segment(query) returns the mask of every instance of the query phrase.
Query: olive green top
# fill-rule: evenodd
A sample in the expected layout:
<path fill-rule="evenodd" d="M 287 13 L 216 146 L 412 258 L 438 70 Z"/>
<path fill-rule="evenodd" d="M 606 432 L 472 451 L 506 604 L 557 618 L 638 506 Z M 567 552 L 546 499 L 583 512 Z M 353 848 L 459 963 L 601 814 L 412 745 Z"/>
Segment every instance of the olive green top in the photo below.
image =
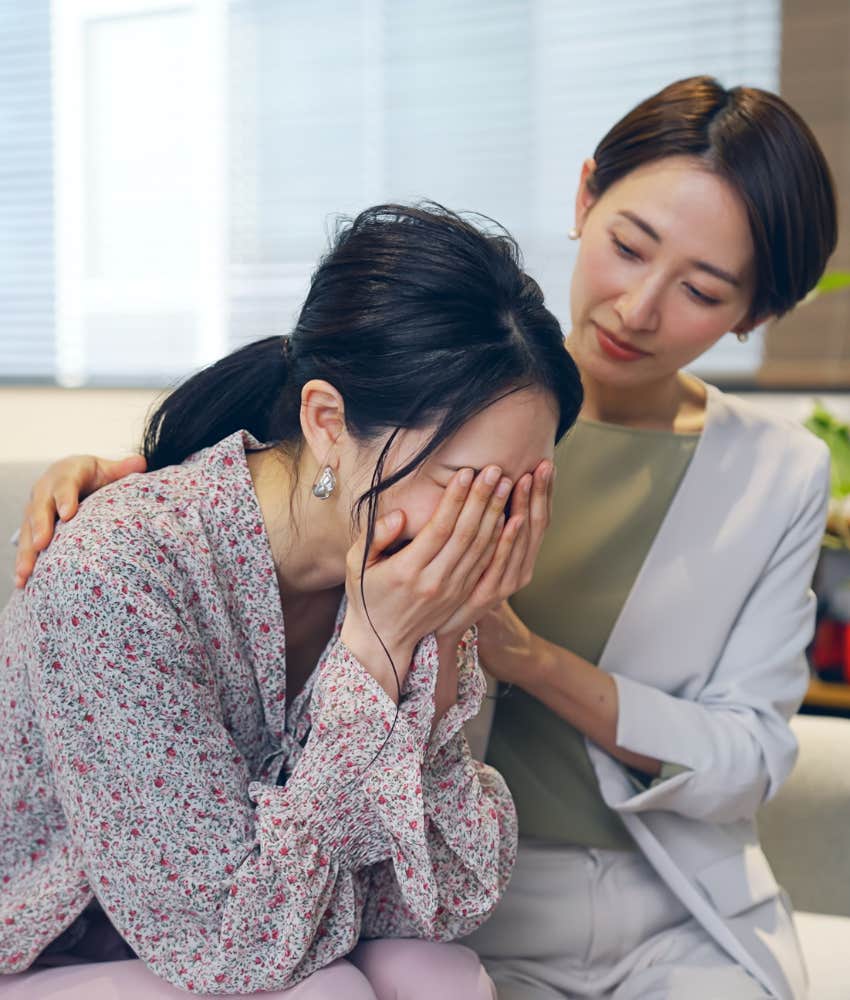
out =
<path fill-rule="evenodd" d="M 544 540 L 532 583 L 513 599 L 513 606 L 532 631 L 596 664 L 692 458 L 700 435 L 629 428 L 582 419 L 557 448 L 555 459 L 558 472 L 551 525 Z M 520 835 L 569 844 L 614 849 L 631 849 L 634 845 L 618 815 L 603 802 L 582 735 L 566 721 L 521 689 L 512 687 L 497 703 L 487 759 L 505 777 L 517 804 Z"/>

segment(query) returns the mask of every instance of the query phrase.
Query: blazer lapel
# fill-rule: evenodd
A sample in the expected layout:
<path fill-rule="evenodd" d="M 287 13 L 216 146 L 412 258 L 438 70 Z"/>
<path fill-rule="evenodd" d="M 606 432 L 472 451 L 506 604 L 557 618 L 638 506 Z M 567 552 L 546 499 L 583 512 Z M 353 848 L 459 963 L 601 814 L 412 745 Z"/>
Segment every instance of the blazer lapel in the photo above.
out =
<path fill-rule="evenodd" d="M 752 474 L 754 464 L 747 448 L 741 446 L 738 421 L 721 393 L 709 385 L 705 426 L 690 464 L 611 633 L 598 666 L 667 690 L 704 675 L 721 651 L 727 630 L 717 624 L 734 615 L 741 595 L 729 581 L 736 561 L 746 557 L 731 514 Z"/>

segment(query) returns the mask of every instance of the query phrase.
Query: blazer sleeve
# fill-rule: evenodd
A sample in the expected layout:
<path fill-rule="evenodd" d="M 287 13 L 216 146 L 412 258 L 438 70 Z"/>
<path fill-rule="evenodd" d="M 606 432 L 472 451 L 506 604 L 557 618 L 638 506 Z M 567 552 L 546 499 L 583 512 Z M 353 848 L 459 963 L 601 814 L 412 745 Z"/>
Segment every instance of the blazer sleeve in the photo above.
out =
<path fill-rule="evenodd" d="M 617 746 L 679 766 L 680 772 L 634 795 L 608 803 L 620 812 L 668 810 L 693 818 L 722 822 L 752 818 L 762 803 L 774 795 L 789 774 L 796 760 L 797 744 L 787 721 L 800 705 L 808 685 L 809 671 L 805 651 L 814 631 L 816 601 L 810 585 L 824 529 L 829 492 L 829 455 L 820 447 L 797 509 L 740 612 L 714 671 L 696 700 L 683 699 L 614 672 L 619 698 Z"/>
<path fill-rule="evenodd" d="M 419 645 L 401 702 L 400 715 L 417 731 L 424 750 L 421 775 L 423 842 L 410 842 L 403 827 L 403 811 L 392 808 L 388 814 L 402 817 L 393 830 L 398 847 L 391 860 L 375 867 L 370 874 L 371 886 L 365 907 L 362 934 L 366 937 L 411 936 L 448 940 L 471 933 L 491 914 L 507 886 L 516 856 L 517 826 L 515 806 L 502 777 L 492 768 L 472 759 L 462 725 L 478 712 L 486 687 L 477 654 L 477 631 L 471 629 L 458 648 L 458 702 L 448 710 L 431 735 L 434 688 L 438 666 L 437 645 L 432 635 Z M 430 871 L 431 878 L 418 892 L 412 892 L 410 883 L 418 871 Z"/>

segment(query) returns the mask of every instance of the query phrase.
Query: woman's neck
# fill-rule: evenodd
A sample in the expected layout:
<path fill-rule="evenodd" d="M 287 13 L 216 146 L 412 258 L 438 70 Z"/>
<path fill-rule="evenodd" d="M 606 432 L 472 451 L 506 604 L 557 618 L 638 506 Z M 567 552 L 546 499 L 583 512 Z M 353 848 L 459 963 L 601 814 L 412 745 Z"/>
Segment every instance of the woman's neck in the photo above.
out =
<path fill-rule="evenodd" d="M 704 422 L 707 394 L 703 383 L 693 377 L 680 372 L 657 382 L 631 387 L 614 386 L 599 382 L 585 372 L 581 372 L 584 391 L 583 417 L 601 422 L 646 429 L 668 430 L 680 433 L 700 432 Z"/>
<path fill-rule="evenodd" d="M 292 460 L 276 448 L 248 454 L 247 461 L 269 540 L 282 599 L 291 603 L 318 593 L 339 588 L 344 581 L 346 553 L 350 543 L 339 525 L 344 521 L 336 509 L 336 497 L 322 502 L 313 497 L 311 475 L 303 460 L 296 476 Z"/>

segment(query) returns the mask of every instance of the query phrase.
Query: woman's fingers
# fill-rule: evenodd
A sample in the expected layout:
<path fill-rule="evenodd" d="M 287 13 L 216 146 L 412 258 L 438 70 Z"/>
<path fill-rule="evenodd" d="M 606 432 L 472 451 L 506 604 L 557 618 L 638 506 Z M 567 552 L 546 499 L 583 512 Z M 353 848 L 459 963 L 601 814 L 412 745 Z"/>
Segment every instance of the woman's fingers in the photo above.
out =
<path fill-rule="evenodd" d="M 529 525 L 529 537 L 528 546 L 520 573 L 521 579 L 519 586 L 525 586 L 530 581 L 542 541 L 551 518 L 555 469 L 551 462 L 545 461 L 540 463 L 534 472 L 529 497 L 528 513 Z"/>
<path fill-rule="evenodd" d="M 499 467 L 489 466 L 482 470 L 472 485 L 464 507 L 457 520 L 449 542 L 424 571 L 425 576 L 450 581 L 458 590 L 469 589 L 480 576 L 487 564 L 484 554 L 492 539 L 496 525 L 503 522 L 503 514 L 512 486 L 510 479 L 502 475 Z M 467 580 L 471 577 L 473 582 L 467 586 Z"/>
<path fill-rule="evenodd" d="M 405 519 L 403 511 L 395 510 L 377 519 L 367 559 L 367 565 L 371 565 L 378 560 L 383 552 L 398 539 L 404 527 Z"/>
<path fill-rule="evenodd" d="M 86 492 L 80 491 L 80 497 L 86 496 L 88 492 L 93 492 L 110 483 L 125 477 L 133 473 L 142 473 L 146 471 L 146 461 L 143 455 L 133 455 L 117 460 L 97 459 L 95 473 L 90 489 Z"/>
<path fill-rule="evenodd" d="M 80 499 L 96 489 L 97 459 L 92 456 L 73 456 L 53 464 L 34 485 L 27 511 L 32 530 L 33 539 L 40 549 L 46 547 L 52 537 L 57 516 L 63 520 L 69 520 L 77 511 Z"/>
<path fill-rule="evenodd" d="M 548 476 L 544 465 L 541 483 L 534 483 L 538 473 L 523 475 L 514 488 L 511 501 L 511 515 L 502 532 L 498 546 L 476 587 L 473 599 L 482 609 L 491 606 L 494 601 L 504 600 L 526 585 L 530 579 L 543 531 L 535 531 L 534 524 L 541 515 L 540 498 L 543 498 L 542 516 L 546 520 L 546 481 Z M 535 502 L 539 507 L 534 514 L 532 509 Z M 535 498 L 535 487 L 539 493 Z"/>
<path fill-rule="evenodd" d="M 512 512 L 522 516 L 523 520 L 500 584 L 499 592 L 502 599 L 507 598 L 530 583 L 539 550 L 550 519 L 554 468 L 551 462 L 545 461 L 540 463 L 533 473 L 523 477 L 514 493 Z"/>
<path fill-rule="evenodd" d="M 450 540 L 459 516 L 464 507 L 475 475 L 473 470 L 464 468 L 457 471 L 452 477 L 434 513 L 425 526 L 400 555 L 411 571 L 419 572 L 437 556 Z"/>
<path fill-rule="evenodd" d="M 37 554 L 48 546 L 53 536 L 57 517 L 66 522 L 77 514 L 80 500 L 106 485 L 135 472 L 145 472 L 146 462 L 143 456 L 133 455 L 119 460 L 99 459 L 93 456 L 72 456 L 55 463 L 44 473 L 34 485 L 21 527 L 15 569 L 15 582 L 18 587 L 24 586 L 34 567 Z"/>
<path fill-rule="evenodd" d="M 490 542 L 480 563 L 484 568 L 477 578 L 471 577 L 467 582 L 467 596 L 438 630 L 442 633 L 462 632 L 475 622 L 498 601 L 501 583 L 505 573 L 507 564 L 521 528 L 523 518 L 512 515 L 506 522 L 501 521 L 496 525 Z"/>
<path fill-rule="evenodd" d="M 17 545 L 14 574 L 14 583 L 16 588 L 23 588 L 33 569 L 38 549 L 33 545 L 32 530 L 29 518 L 25 517 L 20 530 Z"/>
<path fill-rule="evenodd" d="M 496 600 L 501 598 L 508 569 L 516 547 L 524 548 L 525 543 L 523 539 L 524 519 L 522 515 L 512 513 L 503 528 L 494 553 L 476 588 L 476 596 L 481 605 L 479 614 Z"/>
<path fill-rule="evenodd" d="M 398 539 L 404 527 L 405 519 L 403 511 L 399 510 L 394 510 L 376 519 L 373 535 L 365 564 L 367 569 L 378 561 L 384 551 Z M 363 531 L 348 551 L 347 560 L 349 571 L 354 573 L 358 577 L 364 564 L 363 559 L 366 542 L 366 532 Z"/>
<path fill-rule="evenodd" d="M 69 479 L 63 479 L 57 483 L 51 496 L 47 498 L 39 508 L 37 515 L 39 520 L 37 528 L 40 534 L 48 533 L 48 542 L 54 531 L 56 516 L 64 522 L 72 519 L 78 513 L 80 498 L 92 491 L 88 491 L 84 494 L 80 493 L 76 483 Z"/>
<path fill-rule="evenodd" d="M 533 488 L 533 475 L 525 474 L 518 482 L 514 490 L 511 507 L 511 519 L 514 523 L 514 535 L 505 542 L 510 542 L 509 548 L 502 553 L 503 558 L 499 567 L 494 567 L 494 575 L 490 578 L 491 596 L 503 600 L 525 585 L 522 575 L 522 570 L 529 548 L 531 536 L 530 507 Z"/>

